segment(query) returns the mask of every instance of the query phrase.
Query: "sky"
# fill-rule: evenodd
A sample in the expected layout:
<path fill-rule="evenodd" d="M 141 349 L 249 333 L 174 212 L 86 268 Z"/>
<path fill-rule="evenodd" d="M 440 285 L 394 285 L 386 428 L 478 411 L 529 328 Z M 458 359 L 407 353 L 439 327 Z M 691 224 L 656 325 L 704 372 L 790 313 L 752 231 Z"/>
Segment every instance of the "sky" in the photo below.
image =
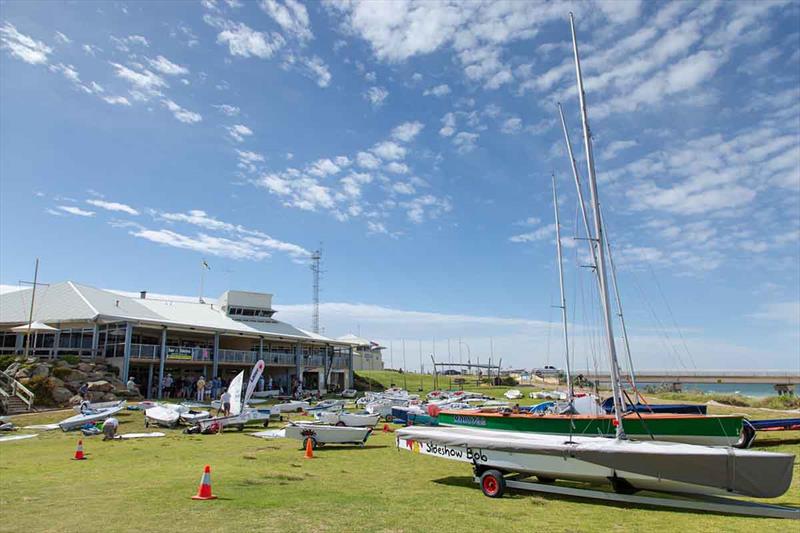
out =
<path fill-rule="evenodd" d="M 582 181 L 586 173 L 568 14 L 575 14 L 603 215 L 614 258 L 635 367 L 654 369 L 800 369 L 800 2 L 641 2 L 630 0 L 584 2 L 393 2 L 262 0 L 196 2 L 0 2 L 0 283 L 11 287 L 32 279 L 37 256 L 42 282 L 71 280 L 103 288 L 198 296 L 203 260 L 208 263 L 203 290 L 210 297 L 231 289 L 273 292 L 279 318 L 308 329 L 311 323 L 311 252 L 322 250 L 321 324 L 326 335 L 360 334 L 389 346 L 384 358 L 401 367 L 403 341 L 409 368 L 434 352 L 438 360 L 502 360 L 504 366 L 564 365 L 551 177 L 555 173 L 559 197 L 571 358 L 576 369 L 606 365 L 598 293 L 556 104 L 561 101 Z"/>

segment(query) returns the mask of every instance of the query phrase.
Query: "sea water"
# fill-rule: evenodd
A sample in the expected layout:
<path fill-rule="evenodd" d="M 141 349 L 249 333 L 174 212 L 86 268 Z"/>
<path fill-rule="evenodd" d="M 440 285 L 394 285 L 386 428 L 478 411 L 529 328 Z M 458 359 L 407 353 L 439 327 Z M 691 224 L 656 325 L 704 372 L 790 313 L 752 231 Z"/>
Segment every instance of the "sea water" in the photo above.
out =
<path fill-rule="evenodd" d="M 778 395 L 772 384 L 752 384 L 730 383 L 696 383 L 682 382 L 681 392 L 688 392 L 697 391 L 705 393 L 724 394 L 737 394 L 750 397 L 761 398 Z M 636 382 L 640 389 L 649 386 L 659 387 L 662 383 Z M 800 385 L 794 386 L 795 395 L 800 395 Z"/>

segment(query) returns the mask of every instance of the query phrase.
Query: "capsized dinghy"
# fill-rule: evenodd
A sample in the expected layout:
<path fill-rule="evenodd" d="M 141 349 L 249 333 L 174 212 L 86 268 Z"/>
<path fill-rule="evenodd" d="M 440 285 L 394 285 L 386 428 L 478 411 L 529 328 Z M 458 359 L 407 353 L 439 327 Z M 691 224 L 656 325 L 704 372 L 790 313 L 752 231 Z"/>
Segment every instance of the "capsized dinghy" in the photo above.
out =
<path fill-rule="evenodd" d="M 792 454 L 764 452 L 653 441 L 637 441 L 578 436 L 567 439 L 561 436 L 464 428 L 445 428 L 415 426 L 396 430 L 398 448 L 412 450 L 424 454 L 472 463 L 479 469 L 494 468 L 504 472 L 523 473 L 550 480 L 559 479 L 611 485 L 617 490 L 650 490 L 666 492 L 706 494 L 734 494 L 759 498 L 773 498 L 784 494 L 791 485 L 794 458 Z"/>
<path fill-rule="evenodd" d="M 114 405 L 109 407 L 98 409 L 93 409 L 85 408 L 83 412 L 63 420 L 58 424 L 62 431 L 68 431 L 78 429 L 83 425 L 92 423 L 103 420 L 122 410 L 125 404 L 125 400 L 121 400 Z"/>
<path fill-rule="evenodd" d="M 145 410 L 145 427 L 152 425 L 171 428 L 176 426 L 178 424 L 181 414 L 175 405 L 163 404 Z"/>

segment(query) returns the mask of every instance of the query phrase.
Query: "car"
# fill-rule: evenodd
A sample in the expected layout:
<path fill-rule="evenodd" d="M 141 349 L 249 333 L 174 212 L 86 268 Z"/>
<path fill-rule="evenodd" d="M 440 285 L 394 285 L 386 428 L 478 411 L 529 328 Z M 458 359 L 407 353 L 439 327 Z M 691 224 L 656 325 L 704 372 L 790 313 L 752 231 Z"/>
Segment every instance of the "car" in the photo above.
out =
<path fill-rule="evenodd" d="M 450 369 L 443 371 L 443 375 L 461 375 L 461 372 L 458 370 Z"/>

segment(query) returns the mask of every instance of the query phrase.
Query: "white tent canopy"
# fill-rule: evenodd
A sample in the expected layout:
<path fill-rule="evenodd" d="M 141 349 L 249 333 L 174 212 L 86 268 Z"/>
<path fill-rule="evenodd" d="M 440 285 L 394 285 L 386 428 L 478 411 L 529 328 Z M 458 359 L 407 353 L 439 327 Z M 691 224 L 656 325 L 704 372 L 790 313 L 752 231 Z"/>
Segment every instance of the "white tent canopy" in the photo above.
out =
<path fill-rule="evenodd" d="M 57 328 L 52 327 L 38 321 L 34 321 L 29 324 L 25 324 L 12 328 L 11 327 L 11 331 L 25 333 L 29 331 L 34 332 L 52 332 L 57 331 Z"/>

